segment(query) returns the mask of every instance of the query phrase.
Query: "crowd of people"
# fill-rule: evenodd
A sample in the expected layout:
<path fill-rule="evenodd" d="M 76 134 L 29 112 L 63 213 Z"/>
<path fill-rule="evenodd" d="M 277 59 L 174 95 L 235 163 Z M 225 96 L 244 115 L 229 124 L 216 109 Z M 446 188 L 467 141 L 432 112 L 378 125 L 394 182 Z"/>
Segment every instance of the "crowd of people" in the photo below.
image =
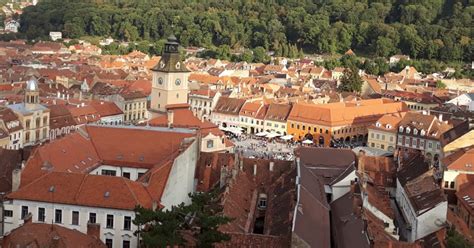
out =
<path fill-rule="evenodd" d="M 235 151 L 245 157 L 254 158 L 285 160 L 289 161 L 294 159 L 294 149 L 300 145 L 296 142 L 292 141 L 287 141 L 276 138 L 269 139 L 264 137 L 259 137 L 251 135 L 241 134 L 243 135 L 231 138 L 235 145 Z"/>

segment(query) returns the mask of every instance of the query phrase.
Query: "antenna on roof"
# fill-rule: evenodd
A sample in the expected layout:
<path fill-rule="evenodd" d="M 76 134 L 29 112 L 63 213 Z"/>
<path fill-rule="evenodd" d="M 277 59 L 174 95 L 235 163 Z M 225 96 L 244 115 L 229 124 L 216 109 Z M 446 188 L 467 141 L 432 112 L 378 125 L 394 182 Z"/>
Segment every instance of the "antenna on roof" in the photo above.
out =
<path fill-rule="evenodd" d="M 48 192 L 52 194 L 52 211 L 53 213 L 51 219 L 51 230 L 53 230 L 54 226 L 53 224 L 55 212 L 54 203 L 54 198 L 55 186 L 53 185 L 49 187 Z"/>

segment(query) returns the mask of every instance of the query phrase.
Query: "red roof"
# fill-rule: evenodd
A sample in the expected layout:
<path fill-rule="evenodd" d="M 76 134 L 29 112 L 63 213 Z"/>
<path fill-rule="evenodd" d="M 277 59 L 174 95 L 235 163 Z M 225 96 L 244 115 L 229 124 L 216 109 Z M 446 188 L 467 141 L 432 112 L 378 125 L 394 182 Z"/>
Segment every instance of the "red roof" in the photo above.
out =
<path fill-rule="evenodd" d="M 21 187 L 25 186 L 49 171 L 79 173 L 88 173 L 102 164 L 121 166 L 144 168 L 149 169 L 157 165 L 170 158 L 170 154 L 178 150 L 183 139 L 189 137 L 193 136 L 193 134 L 151 130 L 136 128 L 127 128 L 92 126 L 86 126 L 84 131 L 74 133 L 46 144 L 36 149 L 27 162 L 21 178 Z M 80 134 L 85 131 L 85 135 Z"/>
<path fill-rule="evenodd" d="M 100 101 L 93 101 L 92 100 L 91 105 L 97 112 L 101 117 L 104 117 L 118 115 L 123 114 L 123 112 L 114 102 Z"/>
<path fill-rule="evenodd" d="M 43 223 L 33 223 L 29 222 L 13 230 L 3 238 L 2 247 L 28 247 L 32 248 L 47 247 L 65 248 L 70 247 L 86 247 L 105 248 L 106 246 L 99 238 L 81 233 L 80 231 L 66 228 L 58 225 L 54 225 Z"/>
<path fill-rule="evenodd" d="M 17 199 L 33 201 L 61 203 L 62 204 L 96 207 L 119 209 L 132 210 L 138 205 L 149 208 L 153 206 L 153 201 L 145 186 L 140 183 L 121 177 L 59 172 L 51 172 L 37 179 L 31 183 L 6 196 L 11 199 Z M 54 193 L 50 192 L 54 186 Z"/>

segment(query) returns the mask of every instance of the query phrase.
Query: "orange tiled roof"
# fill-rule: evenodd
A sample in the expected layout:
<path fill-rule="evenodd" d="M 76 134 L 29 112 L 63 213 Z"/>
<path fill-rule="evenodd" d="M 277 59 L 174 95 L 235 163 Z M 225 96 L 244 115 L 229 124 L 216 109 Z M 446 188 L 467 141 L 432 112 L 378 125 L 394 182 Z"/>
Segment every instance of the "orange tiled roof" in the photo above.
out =
<path fill-rule="evenodd" d="M 27 222 L 27 223 L 13 230 L 3 238 L 2 247 L 54 247 L 58 248 L 77 247 L 86 247 L 105 248 L 107 247 L 98 237 L 90 236 L 79 231 L 78 230 L 70 229 L 57 225 L 53 225 L 44 223 L 35 223 Z M 59 238 L 59 242 L 57 242 L 57 238 Z"/>
<path fill-rule="evenodd" d="M 338 126 L 361 123 L 368 122 L 373 122 L 385 114 L 400 112 L 406 112 L 408 109 L 405 103 L 392 101 L 388 99 L 373 99 L 371 100 L 365 100 L 354 102 L 339 103 L 319 104 L 295 104 L 292 109 L 288 118 L 288 120 L 314 124 L 318 124 L 328 126 Z"/>
<path fill-rule="evenodd" d="M 472 148 L 466 151 L 460 150 L 443 159 L 443 164 L 448 167 L 449 170 L 464 171 L 474 171 L 473 164 L 474 166 L 474 148 Z"/>
<path fill-rule="evenodd" d="M 145 187 L 141 184 L 122 177 L 118 177 L 62 172 L 51 172 L 37 179 L 31 183 L 8 195 L 8 199 L 20 199 L 25 200 L 57 203 L 83 206 L 133 210 L 137 204 L 151 209 L 153 200 Z M 50 191 L 50 187 L 54 187 L 54 197 Z"/>

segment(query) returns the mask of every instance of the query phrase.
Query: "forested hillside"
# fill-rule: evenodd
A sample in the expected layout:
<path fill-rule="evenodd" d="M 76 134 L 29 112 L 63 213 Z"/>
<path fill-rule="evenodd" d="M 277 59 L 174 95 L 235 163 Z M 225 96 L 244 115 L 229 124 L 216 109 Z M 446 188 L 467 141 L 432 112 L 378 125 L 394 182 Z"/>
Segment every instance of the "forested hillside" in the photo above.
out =
<path fill-rule="evenodd" d="M 223 0 L 144 0 L 86 1 L 44 0 L 34 7 L 27 7 L 21 17 L 21 32 L 31 39 L 43 38 L 51 31 L 63 31 L 65 37 L 76 38 L 86 35 L 107 37 L 108 36 L 128 41 L 144 40 L 157 40 L 174 33 L 185 47 L 189 45 L 211 47 L 223 46 L 233 48 L 253 48 L 261 46 L 268 50 L 273 50 L 278 55 L 284 54 L 288 47 L 296 46 L 308 53 L 342 53 L 351 48 L 364 54 L 385 57 L 398 53 L 409 54 L 412 58 L 425 59 L 436 59 L 446 61 L 471 61 L 474 57 L 474 0 L 468 0 Z"/>

